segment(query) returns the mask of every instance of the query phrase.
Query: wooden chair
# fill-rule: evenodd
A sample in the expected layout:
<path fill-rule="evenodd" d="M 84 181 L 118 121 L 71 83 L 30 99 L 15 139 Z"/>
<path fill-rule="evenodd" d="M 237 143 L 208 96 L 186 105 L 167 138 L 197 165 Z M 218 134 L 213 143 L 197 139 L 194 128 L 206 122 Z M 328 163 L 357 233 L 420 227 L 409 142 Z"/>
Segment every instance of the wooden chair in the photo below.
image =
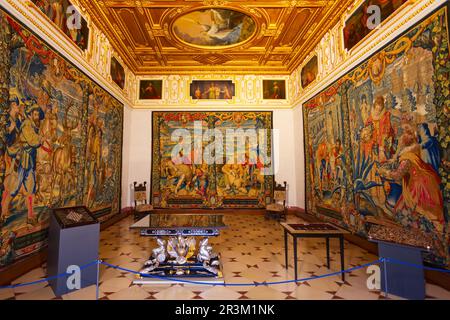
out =
<path fill-rule="evenodd" d="M 285 222 L 287 213 L 286 203 L 287 195 L 287 182 L 284 182 L 284 185 L 279 184 L 275 186 L 274 191 L 274 198 L 272 203 L 266 206 L 266 213 L 265 215 L 266 219 L 273 218 L 277 219 L 279 221 L 283 219 Z"/>
<path fill-rule="evenodd" d="M 135 204 L 134 213 L 134 218 L 135 220 L 139 220 L 141 219 L 148 214 L 150 214 L 153 210 L 153 206 L 147 202 L 147 190 L 146 186 L 147 182 L 138 185 L 137 182 L 134 182 L 134 199 Z"/>

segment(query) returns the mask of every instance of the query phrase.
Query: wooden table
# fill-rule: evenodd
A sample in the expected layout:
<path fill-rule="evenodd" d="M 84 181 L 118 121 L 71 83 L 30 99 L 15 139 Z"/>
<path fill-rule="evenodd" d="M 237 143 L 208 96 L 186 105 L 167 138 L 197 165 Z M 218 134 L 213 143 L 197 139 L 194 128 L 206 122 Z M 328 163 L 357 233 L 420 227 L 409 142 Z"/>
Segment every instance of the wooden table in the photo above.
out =
<path fill-rule="evenodd" d="M 349 233 L 348 232 L 333 225 L 328 223 L 280 223 L 284 230 L 285 250 L 285 257 L 286 269 L 288 269 L 288 233 L 293 237 L 294 257 L 294 264 L 295 280 L 298 280 L 297 270 L 298 268 L 297 243 L 297 238 L 326 238 L 327 265 L 328 269 L 330 269 L 330 248 L 329 244 L 330 238 L 337 238 L 340 242 L 340 249 L 341 271 L 344 271 L 344 235 Z M 342 272 L 342 280 L 345 281 L 345 274 Z"/>

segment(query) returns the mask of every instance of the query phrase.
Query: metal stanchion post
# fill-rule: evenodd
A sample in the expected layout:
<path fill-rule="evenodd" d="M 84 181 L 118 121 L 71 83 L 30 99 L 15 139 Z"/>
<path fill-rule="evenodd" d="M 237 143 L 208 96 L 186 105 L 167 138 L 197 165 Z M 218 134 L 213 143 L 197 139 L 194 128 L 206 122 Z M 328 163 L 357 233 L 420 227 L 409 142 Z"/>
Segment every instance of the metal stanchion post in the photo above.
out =
<path fill-rule="evenodd" d="M 388 298 L 388 284 L 387 279 L 388 281 L 387 274 L 387 258 L 383 258 L 384 270 L 384 274 L 385 290 L 385 298 Z"/>
<path fill-rule="evenodd" d="M 96 300 L 99 300 L 99 278 L 100 268 L 101 260 L 98 259 L 97 262 L 97 272 L 96 289 Z"/>

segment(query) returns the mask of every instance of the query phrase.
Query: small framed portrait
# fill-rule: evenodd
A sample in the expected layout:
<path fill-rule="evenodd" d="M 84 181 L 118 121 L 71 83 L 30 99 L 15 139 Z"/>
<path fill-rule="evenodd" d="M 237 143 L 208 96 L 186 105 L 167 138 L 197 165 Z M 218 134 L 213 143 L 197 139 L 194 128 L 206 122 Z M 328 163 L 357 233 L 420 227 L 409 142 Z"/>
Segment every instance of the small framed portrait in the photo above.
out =
<path fill-rule="evenodd" d="M 286 99 L 286 81 L 284 80 L 263 80 L 263 99 L 268 100 L 273 100 Z"/>
<path fill-rule="evenodd" d="M 88 49 L 88 45 L 90 32 L 89 25 L 87 21 L 72 4 L 70 0 L 31 0 L 38 9 L 45 15 L 67 36 L 82 50 L 84 51 Z M 75 24 L 72 28 L 72 24 L 78 20 L 73 17 L 76 16 L 80 18 L 80 25 L 78 28 Z"/>
<path fill-rule="evenodd" d="M 318 73 L 318 60 L 317 56 L 313 56 L 309 61 L 302 69 L 301 73 L 301 77 L 302 87 L 305 88 L 309 85 L 316 80 Z"/>
<path fill-rule="evenodd" d="M 139 87 L 139 99 L 142 100 L 157 100 L 162 99 L 162 93 L 163 81 L 161 80 L 140 80 Z"/>
<path fill-rule="evenodd" d="M 398 12 L 401 7 L 406 4 L 409 0 L 364 0 L 356 10 L 351 15 L 346 21 L 343 32 L 344 40 L 344 45 L 347 50 L 350 50 L 356 46 L 373 31 L 375 30 L 368 22 L 370 21 L 369 17 L 371 14 L 371 7 L 377 6 L 381 15 L 380 22 L 382 23 L 395 13 Z"/>
<path fill-rule="evenodd" d="M 112 80 L 123 90 L 125 86 L 125 71 L 123 67 L 118 60 L 114 57 L 112 57 L 111 62 L 111 67 L 110 71 Z"/>
<path fill-rule="evenodd" d="M 194 80 L 190 85 L 190 95 L 193 100 L 231 100 L 235 95 L 235 84 L 230 80 Z"/>

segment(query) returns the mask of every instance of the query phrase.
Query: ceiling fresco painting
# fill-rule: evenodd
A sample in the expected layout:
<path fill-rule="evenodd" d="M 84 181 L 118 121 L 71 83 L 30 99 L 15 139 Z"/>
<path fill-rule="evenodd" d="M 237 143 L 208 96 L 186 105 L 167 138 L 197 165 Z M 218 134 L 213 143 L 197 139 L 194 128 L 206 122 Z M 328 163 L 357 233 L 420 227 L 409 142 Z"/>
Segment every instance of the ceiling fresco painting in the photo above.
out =
<path fill-rule="evenodd" d="M 180 40 L 193 45 L 197 45 L 206 48 L 222 48 L 225 46 L 238 45 L 250 38 L 254 33 L 256 29 L 256 25 L 252 18 L 243 13 L 232 10 L 216 8 L 210 8 L 202 10 L 196 10 L 178 18 L 173 25 L 173 31 Z"/>

